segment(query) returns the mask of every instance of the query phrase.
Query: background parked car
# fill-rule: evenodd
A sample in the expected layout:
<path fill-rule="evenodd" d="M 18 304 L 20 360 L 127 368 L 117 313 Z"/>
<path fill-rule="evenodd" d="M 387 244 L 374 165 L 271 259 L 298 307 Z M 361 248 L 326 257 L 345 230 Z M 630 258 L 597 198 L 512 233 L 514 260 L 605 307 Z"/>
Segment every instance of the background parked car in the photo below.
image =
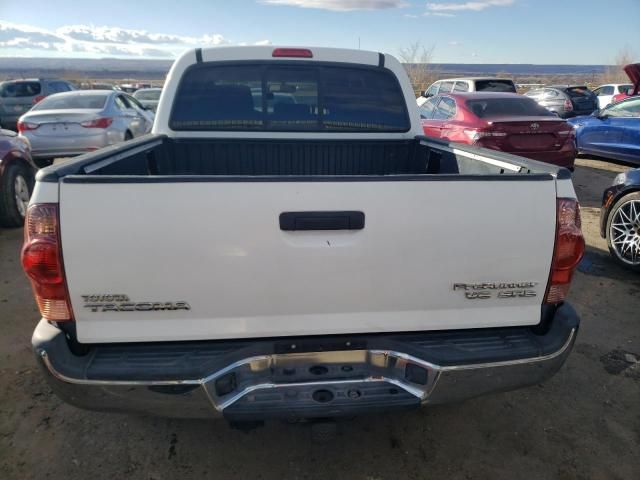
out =
<path fill-rule="evenodd" d="M 163 89 L 157 88 L 145 88 L 137 90 L 132 96 L 142 104 L 146 109 L 156 112 L 159 101 L 160 95 Z"/>
<path fill-rule="evenodd" d="M 575 154 L 573 130 L 566 122 L 539 105 L 533 100 L 517 94 L 480 92 L 478 93 L 438 95 L 430 98 L 420 108 L 423 128 L 426 136 L 464 143 L 511 153 L 573 169 Z"/>
<path fill-rule="evenodd" d="M 0 127 L 15 130 L 17 121 L 19 117 L 30 109 L 34 105 L 47 96 L 51 94 L 74 90 L 74 86 L 70 83 L 64 80 L 58 79 L 28 79 L 24 80 L 11 80 L 0 83 Z"/>
<path fill-rule="evenodd" d="M 31 158 L 28 140 L 18 137 L 16 133 L 8 130 L 0 129 L 0 226 L 7 227 L 17 227 L 23 224 L 27 207 L 34 184 L 34 179 L 37 168 Z"/>
<path fill-rule="evenodd" d="M 50 96 L 33 107 L 31 111 L 21 117 L 18 123 L 19 134 L 28 139 L 31 145 L 33 157 L 39 166 L 49 165 L 54 157 L 64 157 L 78 155 L 149 133 L 153 123 L 153 113 L 144 109 L 135 99 L 121 92 L 111 91 L 90 90 L 63 93 Z"/>
<path fill-rule="evenodd" d="M 598 98 L 598 104 L 600 109 L 604 108 L 613 102 L 614 96 L 622 93 L 627 94 L 628 90 L 633 89 L 633 85 L 628 83 L 624 84 L 610 84 L 602 85 L 593 90 L 593 92 Z"/>
<path fill-rule="evenodd" d="M 627 75 L 632 83 L 632 88 L 624 92 L 619 93 L 613 97 L 613 102 L 618 102 L 622 100 L 631 96 L 635 96 L 640 95 L 640 62 L 635 64 L 630 64 L 625 66 L 624 70 Z"/>
<path fill-rule="evenodd" d="M 581 85 L 576 85 L 570 86 L 567 85 L 563 86 L 549 86 L 528 91 L 525 95 L 532 98 L 544 107 L 553 112 L 562 118 L 568 118 L 580 115 L 588 115 L 598 108 L 598 101 L 596 95 L 585 86 Z"/>
<path fill-rule="evenodd" d="M 620 102 L 611 104 L 603 110 L 596 111 L 593 115 L 573 118 L 568 121 L 576 130 L 576 144 L 579 153 L 591 154 L 619 160 L 640 163 L 640 97 L 632 97 Z"/>
<path fill-rule="evenodd" d="M 640 272 L 640 169 L 635 169 L 618 175 L 614 180 L 613 185 L 604 191 L 602 203 L 600 221 L 600 228 L 601 236 L 606 239 L 613 258 L 622 265 L 633 270 Z"/>
<path fill-rule="evenodd" d="M 516 87 L 514 83 L 511 79 L 505 79 L 489 77 L 470 77 L 466 78 L 441 79 L 435 82 L 426 90 L 422 94 L 418 101 L 418 106 L 422 105 L 426 99 L 438 94 L 473 92 L 479 91 L 516 93 Z"/>

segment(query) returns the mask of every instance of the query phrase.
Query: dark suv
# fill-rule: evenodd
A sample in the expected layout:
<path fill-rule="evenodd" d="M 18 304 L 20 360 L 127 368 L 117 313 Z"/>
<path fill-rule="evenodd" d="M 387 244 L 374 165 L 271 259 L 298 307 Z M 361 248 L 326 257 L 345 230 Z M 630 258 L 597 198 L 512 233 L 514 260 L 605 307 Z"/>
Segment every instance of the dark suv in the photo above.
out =
<path fill-rule="evenodd" d="M 568 118 L 581 115 L 590 115 L 594 110 L 598 109 L 598 103 L 597 96 L 585 86 L 579 85 L 555 85 L 534 89 L 524 94 L 532 98 L 540 105 L 555 113 L 562 118 Z"/>
<path fill-rule="evenodd" d="M 22 79 L 20 80 L 11 80 L 0 83 L 0 125 L 2 128 L 15 130 L 18 118 L 28 111 L 36 103 L 51 94 L 70 91 L 75 89 L 73 85 L 65 80 L 57 79 Z"/>

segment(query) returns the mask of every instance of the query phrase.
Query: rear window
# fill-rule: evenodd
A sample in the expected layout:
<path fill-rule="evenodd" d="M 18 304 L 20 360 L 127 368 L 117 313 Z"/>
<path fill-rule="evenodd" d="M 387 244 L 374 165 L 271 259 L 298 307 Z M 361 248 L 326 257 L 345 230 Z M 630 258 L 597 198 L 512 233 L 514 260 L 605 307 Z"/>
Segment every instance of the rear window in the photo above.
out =
<path fill-rule="evenodd" d="M 103 95 L 70 95 L 56 96 L 54 95 L 47 97 L 33 107 L 32 110 L 83 109 L 100 109 L 104 107 L 108 95 L 101 94 Z"/>
<path fill-rule="evenodd" d="M 571 97 L 590 97 L 594 95 L 592 91 L 591 91 L 585 86 L 581 86 L 577 87 L 570 87 L 565 89 L 566 93 Z"/>
<path fill-rule="evenodd" d="M 206 65 L 192 67 L 185 72 L 177 91 L 169 125 L 174 130 L 231 130 L 270 131 L 380 132 L 409 131 L 410 124 L 403 94 L 395 76 L 384 69 L 328 65 L 319 63 L 274 64 L 270 62 L 262 64 Z"/>
<path fill-rule="evenodd" d="M 135 98 L 139 100 L 159 100 L 159 98 L 161 93 L 158 89 L 158 91 L 151 90 L 147 91 L 143 90 L 138 90 L 133 94 L 134 98 Z"/>
<path fill-rule="evenodd" d="M 39 82 L 27 81 L 22 81 L 20 82 L 13 82 L 5 83 L 0 86 L 0 97 L 5 98 L 9 98 L 30 97 L 39 95 L 41 92 L 41 86 Z"/>
<path fill-rule="evenodd" d="M 476 91 L 504 92 L 516 93 L 516 89 L 514 83 L 510 80 L 477 80 L 475 83 Z"/>
<path fill-rule="evenodd" d="M 467 100 L 466 103 L 467 108 L 480 118 L 511 116 L 553 116 L 555 115 L 545 108 L 541 107 L 538 103 L 531 99 L 523 97 L 521 98 L 481 99 Z"/>

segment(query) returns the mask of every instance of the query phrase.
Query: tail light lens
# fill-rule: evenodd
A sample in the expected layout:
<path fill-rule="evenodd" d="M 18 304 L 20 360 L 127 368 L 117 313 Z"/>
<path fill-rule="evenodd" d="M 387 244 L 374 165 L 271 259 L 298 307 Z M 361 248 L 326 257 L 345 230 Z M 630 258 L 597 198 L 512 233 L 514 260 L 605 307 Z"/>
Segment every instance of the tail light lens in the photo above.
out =
<path fill-rule="evenodd" d="M 73 319 L 64 272 L 61 252 L 58 208 L 57 204 L 37 204 L 29 207 L 25 222 L 25 239 L 21 254 L 21 259 L 24 271 L 30 279 L 38 307 L 43 318 L 49 321 L 68 321 Z"/>
<path fill-rule="evenodd" d="M 556 236 L 550 277 L 545 299 L 545 303 L 555 304 L 564 301 L 568 293 L 573 273 L 585 250 L 585 243 L 581 228 L 581 224 L 579 204 L 576 199 L 558 198 L 557 203 L 557 217 Z"/>
<path fill-rule="evenodd" d="M 272 57 L 280 57 L 303 58 L 313 58 L 312 51 L 308 49 L 292 48 L 275 48 L 272 53 Z"/>
<path fill-rule="evenodd" d="M 32 100 L 33 105 L 37 104 L 45 98 L 47 98 L 43 95 L 39 95 L 39 96 L 34 97 L 33 102 Z"/>
<path fill-rule="evenodd" d="M 573 105 L 571 101 L 567 99 L 567 100 L 564 101 L 564 107 L 563 105 L 564 111 L 568 112 L 573 111 Z"/>
<path fill-rule="evenodd" d="M 37 129 L 40 125 L 38 124 L 20 121 L 19 121 L 17 125 L 18 131 L 20 132 L 31 131 Z"/>
<path fill-rule="evenodd" d="M 82 127 L 89 128 L 107 128 L 113 123 L 113 118 L 105 117 L 99 118 L 92 120 L 79 123 Z"/>

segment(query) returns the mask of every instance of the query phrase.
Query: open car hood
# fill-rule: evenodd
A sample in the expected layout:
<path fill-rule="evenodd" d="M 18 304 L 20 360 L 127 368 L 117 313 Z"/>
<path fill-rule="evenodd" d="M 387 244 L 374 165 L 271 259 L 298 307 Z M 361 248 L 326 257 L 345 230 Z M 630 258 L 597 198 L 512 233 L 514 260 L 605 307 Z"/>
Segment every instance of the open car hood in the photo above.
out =
<path fill-rule="evenodd" d="M 640 63 L 636 63 L 634 64 L 630 64 L 626 65 L 623 69 L 628 76 L 631 81 L 634 85 L 634 94 L 637 94 L 640 86 Z"/>

